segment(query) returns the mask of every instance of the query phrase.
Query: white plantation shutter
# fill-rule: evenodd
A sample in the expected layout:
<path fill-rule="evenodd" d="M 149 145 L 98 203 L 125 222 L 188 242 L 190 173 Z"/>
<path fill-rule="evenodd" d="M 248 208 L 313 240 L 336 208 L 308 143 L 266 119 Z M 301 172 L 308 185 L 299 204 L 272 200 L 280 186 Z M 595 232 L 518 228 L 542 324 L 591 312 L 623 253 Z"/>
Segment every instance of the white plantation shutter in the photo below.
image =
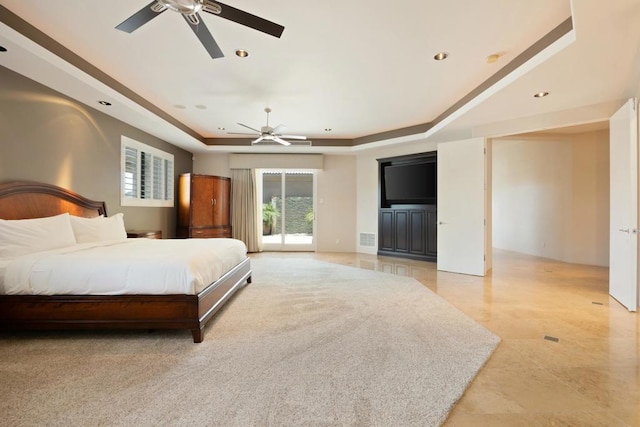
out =
<path fill-rule="evenodd" d="M 123 151 L 124 159 L 123 186 L 124 197 L 129 198 L 136 198 L 138 193 L 138 150 L 131 147 L 125 146 Z"/>
<path fill-rule="evenodd" d="M 163 200 L 163 184 L 165 180 L 163 175 L 164 171 L 162 167 L 163 159 L 157 156 L 153 156 L 153 184 L 152 189 L 153 195 L 153 199 L 158 200 Z"/>
<path fill-rule="evenodd" d="M 152 175 L 151 160 L 152 156 L 148 153 L 144 151 L 141 151 L 140 156 L 140 190 L 139 197 L 142 199 L 150 199 L 153 179 Z"/>
<path fill-rule="evenodd" d="M 122 206 L 163 206 L 172 207 L 174 198 L 174 160 L 173 155 L 122 136 L 121 140 L 122 150 L 121 202 Z"/>
<path fill-rule="evenodd" d="M 164 195 L 163 200 L 173 200 L 173 178 L 174 174 L 173 169 L 173 162 L 165 159 L 164 162 L 164 175 L 165 179 L 164 184 Z"/>

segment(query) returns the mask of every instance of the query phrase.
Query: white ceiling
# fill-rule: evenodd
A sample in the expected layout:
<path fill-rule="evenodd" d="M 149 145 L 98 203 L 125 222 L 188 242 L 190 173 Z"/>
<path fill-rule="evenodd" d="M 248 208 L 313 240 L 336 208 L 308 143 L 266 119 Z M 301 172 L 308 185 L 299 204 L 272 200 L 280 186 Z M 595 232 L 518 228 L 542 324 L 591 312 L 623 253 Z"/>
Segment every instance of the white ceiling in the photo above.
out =
<path fill-rule="evenodd" d="M 353 0 L 272 1 L 226 0 L 230 5 L 285 26 L 280 40 L 205 12 L 200 15 L 226 56 L 212 60 L 183 19 L 175 12 L 167 11 L 129 35 L 113 28 L 152 0 L 0 0 L 0 4 L 164 112 L 150 111 L 140 102 L 82 71 L 43 48 L 7 24 L 0 13 L 0 45 L 9 49 L 0 55 L 0 64 L 192 152 L 214 151 L 199 140 L 203 138 L 228 138 L 227 132 L 245 132 L 238 122 L 257 128 L 265 124 L 264 107 L 271 107 L 270 125 L 287 124 L 287 133 L 308 135 L 309 139 L 352 139 L 431 122 L 572 15 L 574 31 L 442 121 L 438 127 L 414 137 L 453 134 L 503 134 L 518 125 L 521 132 L 604 120 L 627 97 L 635 96 L 640 87 L 640 2 L 636 0 L 542 0 L 530 1 L 498 0 L 411 0 L 396 2 Z M 215 147 L 227 151 L 273 151 L 274 147 L 249 147 Z M 296 147 L 298 151 L 349 151 L 353 148 Z M 446 61 L 436 62 L 432 57 L 441 50 L 450 53 Z M 238 47 L 249 51 L 249 57 L 242 59 L 233 54 Z M 488 64 L 485 57 L 498 52 L 501 56 L 496 63 Z M 531 95 L 540 91 L 550 91 L 550 96 L 538 100 Z M 113 103 L 110 108 L 96 104 L 101 98 Z"/>

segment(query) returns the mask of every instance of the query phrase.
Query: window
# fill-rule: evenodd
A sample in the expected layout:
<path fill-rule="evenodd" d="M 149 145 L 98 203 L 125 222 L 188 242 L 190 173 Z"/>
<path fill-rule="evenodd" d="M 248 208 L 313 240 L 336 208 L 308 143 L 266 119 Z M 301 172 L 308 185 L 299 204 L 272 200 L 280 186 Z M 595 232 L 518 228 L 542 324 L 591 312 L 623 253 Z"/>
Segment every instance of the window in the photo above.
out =
<path fill-rule="evenodd" d="M 170 154 L 123 136 L 121 136 L 121 206 L 174 207 L 174 156 Z"/>

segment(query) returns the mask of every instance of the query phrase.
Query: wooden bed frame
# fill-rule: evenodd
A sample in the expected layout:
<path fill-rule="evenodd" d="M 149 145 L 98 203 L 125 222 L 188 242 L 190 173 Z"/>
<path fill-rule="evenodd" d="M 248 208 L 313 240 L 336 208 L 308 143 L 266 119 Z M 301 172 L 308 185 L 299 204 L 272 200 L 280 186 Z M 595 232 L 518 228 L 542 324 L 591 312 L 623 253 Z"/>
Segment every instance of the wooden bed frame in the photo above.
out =
<path fill-rule="evenodd" d="M 248 257 L 222 277 L 196 295 L 179 294 L 173 295 L 120 295 L 112 296 L 66 295 L 45 296 L 31 295 L 0 295 L 0 330 L 30 329 L 190 329 L 195 343 L 202 342 L 205 325 L 223 305 L 238 289 L 251 282 L 251 269 Z M 46 217 L 68 212 L 73 215 L 87 217 L 106 216 L 106 206 L 104 202 L 90 200 L 70 191 L 53 185 L 26 181 L 18 181 L 0 184 L 0 219 L 22 219 Z"/>

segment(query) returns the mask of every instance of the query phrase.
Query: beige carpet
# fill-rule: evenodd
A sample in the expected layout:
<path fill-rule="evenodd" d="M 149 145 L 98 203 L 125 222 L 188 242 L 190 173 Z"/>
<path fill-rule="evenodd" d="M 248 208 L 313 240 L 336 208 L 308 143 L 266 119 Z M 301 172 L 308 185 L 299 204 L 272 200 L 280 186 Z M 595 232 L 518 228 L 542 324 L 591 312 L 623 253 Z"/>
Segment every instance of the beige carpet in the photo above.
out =
<path fill-rule="evenodd" d="M 497 346 L 499 339 L 413 279 L 299 258 L 291 259 L 253 259 L 254 282 L 242 290 L 206 329 L 204 343 L 193 345 L 189 331 L 163 332 L 113 332 L 17 333 L 0 335 L 0 425 L 83 425 L 154 426 L 158 425 L 229 426 L 326 426 L 330 425 L 385 426 L 437 426 L 445 420 L 448 412 Z"/>

